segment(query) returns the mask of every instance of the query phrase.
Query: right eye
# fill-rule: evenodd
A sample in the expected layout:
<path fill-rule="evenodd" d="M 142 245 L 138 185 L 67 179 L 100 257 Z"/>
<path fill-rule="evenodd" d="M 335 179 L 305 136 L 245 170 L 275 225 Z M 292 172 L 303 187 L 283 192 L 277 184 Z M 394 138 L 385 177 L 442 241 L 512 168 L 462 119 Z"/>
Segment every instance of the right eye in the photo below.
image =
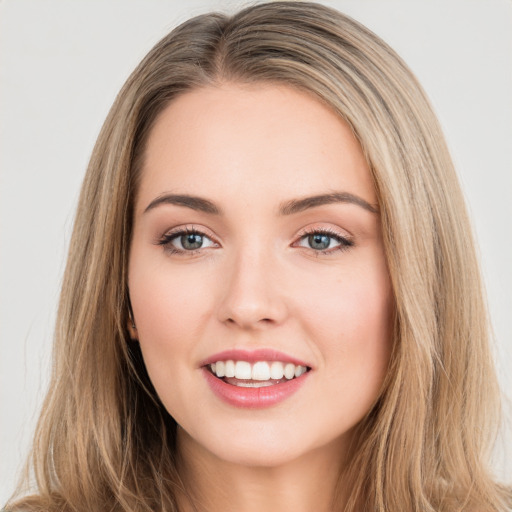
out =
<path fill-rule="evenodd" d="M 158 244 L 164 246 L 169 252 L 174 253 L 184 254 L 186 253 L 191 254 L 204 248 L 213 247 L 218 245 L 203 233 L 194 229 L 181 229 L 164 235 L 159 241 Z"/>

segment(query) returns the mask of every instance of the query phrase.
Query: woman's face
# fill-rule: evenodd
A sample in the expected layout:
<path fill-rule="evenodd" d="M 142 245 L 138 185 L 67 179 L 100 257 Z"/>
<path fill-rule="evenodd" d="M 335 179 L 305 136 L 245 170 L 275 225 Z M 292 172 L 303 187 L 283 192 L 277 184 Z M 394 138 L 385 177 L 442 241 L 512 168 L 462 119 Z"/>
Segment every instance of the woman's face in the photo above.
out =
<path fill-rule="evenodd" d="M 248 465 L 274 466 L 316 452 L 339 454 L 340 447 L 349 442 L 352 429 L 369 411 L 377 398 L 386 373 L 391 349 L 392 294 L 384 253 L 375 191 L 361 148 L 347 125 L 315 98 L 284 86 L 226 84 L 216 87 L 198 89 L 178 97 L 160 114 L 149 136 L 137 199 L 129 268 L 129 288 L 137 332 L 148 373 L 165 407 L 183 429 L 180 434 L 189 446 L 217 459 Z"/>

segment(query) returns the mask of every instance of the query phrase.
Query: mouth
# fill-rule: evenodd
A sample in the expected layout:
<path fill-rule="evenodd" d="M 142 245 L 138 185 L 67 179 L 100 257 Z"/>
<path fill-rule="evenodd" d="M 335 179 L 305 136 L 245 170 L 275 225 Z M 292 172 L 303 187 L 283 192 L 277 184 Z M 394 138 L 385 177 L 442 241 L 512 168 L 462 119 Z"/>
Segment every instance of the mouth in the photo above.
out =
<path fill-rule="evenodd" d="M 245 388 L 260 388 L 273 386 L 291 381 L 297 379 L 312 369 L 307 366 L 284 361 L 264 361 L 266 360 L 252 362 L 241 360 L 226 359 L 228 360 L 219 360 L 205 365 L 205 369 L 217 378 L 230 385 Z"/>
<path fill-rule="evenodd" d="M 276 406 L 283 402 L 288 400 L 306 385 L 313 368 L 304 362 L 282 352 L 268 349 L 260 349 L 252 351 L 239 350 L 235 349 L 222 352 L 212 356 L 206 360 L 200 365 L 207 384 L 216 397 L 226 404 L 238 408 L 258 409 Z"/>
<path fill-rule="evenodd" d="M 273 349 L 261 348 L 254 350 L 230 349 L 213 355 L 200 363 L 200 367 L 207 384 L 215 396 L 228 405 L 240 408 L 258 409 L 276 406 L 281 403 L 290 399 L 302 389 L 310 379 L 313 368 L 308 363 L 293 356 Z"/>

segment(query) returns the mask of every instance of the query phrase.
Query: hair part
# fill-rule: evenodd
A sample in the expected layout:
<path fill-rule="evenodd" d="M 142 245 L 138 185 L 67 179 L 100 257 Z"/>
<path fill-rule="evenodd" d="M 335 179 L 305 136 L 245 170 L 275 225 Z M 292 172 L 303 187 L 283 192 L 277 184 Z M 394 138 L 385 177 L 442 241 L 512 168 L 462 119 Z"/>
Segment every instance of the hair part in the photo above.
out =
<path fill-rule="evenodd" d="M 176 424 L 162 405 L 149 380 L 138 345 L 129 339 L 127 270 L 134 207 L 147 138 L 157 117 L 174 98 L 191 90 L 231 82 L 243 84 L 273 83 L 298 88 L 330 107 L 351 127 L 365 154 L 377 192 L 387 261 L 396 305 L 394 346 L 388 374 L 379 400 L 358 427 L 359 439 L 343 479 L 352 490 L 343 510 L 397 510 L 449 512 L 466 510 L 503 511 L 512 500 L 510 490 L 495 483 L 489 473 L 489 455 L 499 422 L 499 392 L 489 348 L 489 325 L 472 234 L 461 191 L 439 124 L 418 82 L 397 54 L 367 28 L 332 9 L 311 2 L 272 2 L 249 7 L 234 15 L 206 14 L 186 21 L 158 43 L 134 71 L 119 94 L 100 133 L 83 183 L 63 284 L 56 328 L 53 376 L 37 429 L 32 459 L 38 494 L 9 504 L 9 510 L 83 511 L 108 509 L 114 511 L 177 511 L 178 496 L 194 496 L 181 482 L 175 443 Z"/>

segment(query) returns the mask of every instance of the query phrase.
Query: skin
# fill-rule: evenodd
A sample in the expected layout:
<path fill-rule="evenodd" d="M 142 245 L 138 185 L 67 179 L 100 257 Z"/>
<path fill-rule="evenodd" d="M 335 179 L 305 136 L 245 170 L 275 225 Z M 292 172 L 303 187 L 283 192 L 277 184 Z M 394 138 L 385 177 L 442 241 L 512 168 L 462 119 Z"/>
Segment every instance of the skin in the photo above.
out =
<path fill-rule="evenodd" d="M 281 216 L 278 208 L 289 200 L 338 191 L 352 194 L 377 207 L 377 199 L 366 160 L 348 125 L 315 98 L 286 86 L 226 84 L 194 90 L 177 98 L 160 114 L 149 136 L 137 199 L 129 267 L 129 287 L 136 328 L 133 333 L 139 340 L 149 375 L 165 407 L 178 423 L 178 443 L 183 478 L 204 510 L 231 510 L 330 510 L 336 480 L 343 468 L 354 429 L 378 398 L 390 358 L 393 303 L 378 213 L 349 202 L 326 204 Z M 306 362 L 311 369 L 302 388 L 282 402 L 264 409 L 247 409 L 231 406 L 213 394 L 204 377 L 200 362 L 223 349 L 276 349 Z M 200 196 L 216 204 L 224 213 L 216 215 L 165 202 L 146 210 L 156 198 L 169 193 Z M 172 249 L 184 249 L 179 237 L 164 245 L 158 243 L 178 228 L 194 229 L 207 235 L 200 250 L 175 254 Z M 328 238 L 327 253 L 312 247 L 306 232 L 325 229 L 353 243 L 342 251 L 336 238 Z"/>

